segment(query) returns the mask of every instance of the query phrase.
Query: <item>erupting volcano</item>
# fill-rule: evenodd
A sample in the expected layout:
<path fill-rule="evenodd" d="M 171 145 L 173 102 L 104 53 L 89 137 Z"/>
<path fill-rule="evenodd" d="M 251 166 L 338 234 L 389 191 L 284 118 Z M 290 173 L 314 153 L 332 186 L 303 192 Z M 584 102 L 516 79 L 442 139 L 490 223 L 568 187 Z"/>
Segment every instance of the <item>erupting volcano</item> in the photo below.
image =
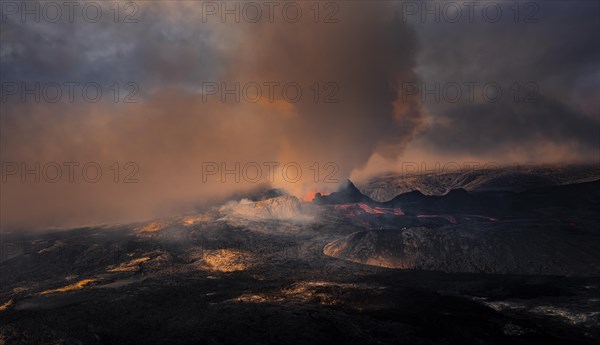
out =
<path fill-rule="evenodd" d="M 600 139 L 598 105 L 600 90 L 600 1 L 345 1 L 83 1 L 1 0 L 0 15 L 0 345 L 94 344 L 393 345 L 600 344 Z"/>

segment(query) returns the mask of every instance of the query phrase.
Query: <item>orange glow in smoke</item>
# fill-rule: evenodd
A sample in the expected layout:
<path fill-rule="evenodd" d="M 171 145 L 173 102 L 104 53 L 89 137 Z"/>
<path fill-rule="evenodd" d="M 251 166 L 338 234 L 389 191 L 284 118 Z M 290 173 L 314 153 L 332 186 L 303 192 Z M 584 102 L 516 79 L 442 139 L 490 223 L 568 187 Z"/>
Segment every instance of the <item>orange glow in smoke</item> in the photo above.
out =
<path fill-rule="evenodd" d="M 311 202 L 315 198 L 317 191 L 310 191 L 304 196 L 303 201 L 306 202 Z"/>

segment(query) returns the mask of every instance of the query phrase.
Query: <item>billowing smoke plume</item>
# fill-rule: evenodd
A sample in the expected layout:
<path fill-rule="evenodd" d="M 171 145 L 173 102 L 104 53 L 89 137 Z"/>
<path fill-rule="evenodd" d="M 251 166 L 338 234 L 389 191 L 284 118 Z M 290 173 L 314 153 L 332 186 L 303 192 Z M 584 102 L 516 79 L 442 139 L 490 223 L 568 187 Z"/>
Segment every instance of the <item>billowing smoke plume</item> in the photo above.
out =
<path fill-rule="evenodd" d="M 302 14 L 296 23 L 293 8 L 282 15 L 283 2 L 275 8 L 272 19 L 264 11 L 258 23 L 248 21 L 243 12 L 239 22 L 232 17 L 207 16 L 216 9 L 200 2 L 139 2 L 138 23 L 116 23 L 106 17 L 97 23 L 32 23 L 10 17 L 3 23 L 2 60 L 3 103 L 1 129 L 3 173 L 2 194 L 2 226 L 6 228 L 38 228 L 153 218 L 224 199 L 229 195 L 271 184 L 300 197 L 312 191 L 332 191 L 356 168 L 365 164 L 374 151 L 391 158 L 399 153 L 420 128 L 424 116 L 417 102 L 400 102 L 398 84 L 403 80 L 417 80 L 414 74 L 417 44 L 415 34 L 396 18 L 392 6 L 385 2 L 371 3 L 361 2 L 339 3 L 333 8 L 310 8 L 314 4 L 301 3 Z M 99 83 L 104 95 L 100 102 L 71 100 L 64 94 L 59 102 L 36 101 L 30 94 L 24 103 L 19 88 L 49 81 L 58 82 Z M 122 103 L 127 94 L 138 103 Z M 114 93 L 114 82 L 122 89 Z"/>

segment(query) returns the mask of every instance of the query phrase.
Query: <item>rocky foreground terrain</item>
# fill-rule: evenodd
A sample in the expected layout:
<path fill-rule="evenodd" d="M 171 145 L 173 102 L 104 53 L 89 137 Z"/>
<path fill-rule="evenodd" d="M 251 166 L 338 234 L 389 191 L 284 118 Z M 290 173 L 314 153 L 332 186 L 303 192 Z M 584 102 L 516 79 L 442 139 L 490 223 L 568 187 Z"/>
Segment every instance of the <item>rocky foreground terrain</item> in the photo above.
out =
<path fill-rule="evenodd" d="M 349 183 L 330 195 L 318 195 L 312 203 L 300 202 L 297 198 L 270 192 L 260 201 L 244 199 L 184 216 L 133 224 L 81 228 L 56 232 L 3 234 L 0 270 L 0 344 L 288 344 L 596 344 L 600 339 L 600 254 L 599 184 L 588 171 L 573 180 L 577 183 L 558 183 L 530 188 L 505 188 L 504 182 L 484 191 L 461 187 L 436 196 L 413 191 L 378 202 Z"/>
<path fill-rule="evenodd" d="M 546 275 L 566 275 L 579 276 L 600 275 L 600 243 L 587 241 L 588 237 L 584 235 L 564 233 L 553 224 L 549 224 L 543 229 L 535 228 L 524 231 L 520 229 L 506 229 L 506 225 L 494 225 L 481 226 L 479 229 L 457 226 L 441 229 L 434 229 L 419 227 L 402 230 L 374 230 L 358 232 L 329 243 L 323 250 L 326 255 L 371 265 L 391 268 L 480 273 Z M 515 222 L 514 228 L 529 225 Z"/>

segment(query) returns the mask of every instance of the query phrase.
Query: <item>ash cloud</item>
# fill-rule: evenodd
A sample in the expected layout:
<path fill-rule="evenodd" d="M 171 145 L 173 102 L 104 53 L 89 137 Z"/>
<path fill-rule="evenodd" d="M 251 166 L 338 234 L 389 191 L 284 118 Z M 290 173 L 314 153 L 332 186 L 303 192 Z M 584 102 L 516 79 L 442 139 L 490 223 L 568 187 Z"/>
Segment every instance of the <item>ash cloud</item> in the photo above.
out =
<path fill-rule="evenodd" d="M 514 22 L 514 2 L 500 2 L 504 16 L 496 23 L 487 23 L 480 18 L 474 23 L 444 23 L 414 24 L 423 43 L 419 58 L 419 71 L 423 82 L 432 88 L 436 82 L 445 85 L 452 83 L 478 82 L 480 86 L 492 82 L 501 86 L 504 95 L 498 102 L 484 102 L 479 95 L 474 102 L 467 102 L 465 96 L 460 102 L 428 101 L 424 105 L 431 116 L 426 133 L 419 139 L 418 150 L 449 158 L 466 156 L 501 163 L 512 164 L 519 161 L 543 163 L 597 162 L 600 152 L 600 110 L 597 96 L 600 90 L 600 3 L 584 1 L 564 2 L 538 1 L 533 23 Z M 528 83 L 537 87 L 524 89 Z M 533 103 L 523 102 L 527 96 Z M 515 101 L 515 91 L 519 101 Z"/>
<path fill-rule="evenodd" d="M 2 162 L 26 162 L 30 168 L 34 162 L 97 162 L 105 173 L 98 183 L 63 178 L 57 183 L 21 183 L 18 176 L 10 176 L 2 186 L 2 225 L 4 229 L 29 229 L 120 222 L 159 217 L 181 211 L 194 205 L 218 202 L 232 194 L 255 189 L 258 184 L 243 182 L 220 183 L 217 179 L 202 183 L 202 162 L 224 162 L 231 168 L 235 162 L 296 162 L 304 168 L 301 180 L 292 184 L 277 177 L 272 184 L 298 196 L 313 190 L 335 190 L 337 183 L 316 182 L 308 167 L 317 162 L 321 165 L 331 161 L 339 168 L 335 177 L 341 184 L 355 167 L 363 166 L 374 151 L 389 156 L 398 154 L 421 127 L 425 115 L 417 102 L 398 104 L 398 81 L 415 78 L 417 41 L 415 32 L 395 19 L 389 4 L 339 3 L 339 22 L 333 24 L 315 23 L 304 4 L 305 15 L 297 24 L 283 21 L 252 23 L 202 23 L 199 2 L 145 2 L 140 4 L 140 21 L 134 24 L 112 23 L 107 19 L 95 24 L 3 22 L 2 61 L 2 82 L 92 81 L 108 88 L 111 83 L 133 81 L 140 86 L 139 103 L 88 102 L 24 103 L 11 99 L 2 105 Z M 299 102 L 289 103 L 278 96 L 271 102 L 222 102 L 219 97 L 202 98 L 203 82 L 296 82 L 305 94 Z M 115 183 L 110 168 L 114 162 L 133 162 L 139 166 L 139 183 Z M 316 83 L 332 82 L 339 86 L 335 103 L 315 102 L 309 88 Z"/>
<path fill-rule="evenodd" d="M 299 197 L 318 191 L 326 193 L 337 189 L 338 183 L 322 181 L 334 170 L 322 168 L 331 161 L 337 167 L 333 178 L 341 183 L 358 171 L 378 172 L 393 169 L 395 159 L 419 162 L 427 158 L 455 161 L 461 158 L 511 164 L 520 161 L 548 163 L 598 161 L 600 123 L 597 96 L 600 87 L 599 4 L 595 2 L 538 2 L 537 23 L 513 23 L 511 9 L 515 2 L 499 2 L 505 16 L 498 23 L 438 22 L 404 22 L 398 18 L 401 2 L 338 2 L 337 23 L 316 23 L 308 3 L 300 2 L 305 13 L 299 23 L 286 22 L 277 11 L 274 22 L 221 22 L 216 16 L 204 23 L 201 2 L 176 1 L 140 3 L 137 23 L 114 23 L 108 14 L 97 23 L 75 22 L 23 22 L 11 16 L 0 25 L 1 82 L 99 82 L 106 96 L 101 102 L 49 103 L 21 102 L 13 97 L 1 105 L 1 162 L 80 162 L 97 162 L 105 169 L 101 182 L 87 183 L 78 178 L 73 184 L 64 177 L 57 183 L 21 183 L 19 174 L 2 183 L 2 229 L 30 229 L 131 221 L 165 216 L 241 195 L 267 184 Z M 491 104 L 478 97 L 474 102 L 423 102 L 417 97 L 403 101 L 400 93 L 402 82 L 427 83 L 496 82 L 509 95 L 514 84 L 537 83 L 536 103 L 515 103 L 510 96 Z M 219 174 L 203 183 L 203 162 L 225 163 L 230 169 L 237 162 L 297 162 L 303 169 L 302 178 L 293 184 L 277 175 L 270 182 L 264 174 L 258 183 L 236 182 L 221 183 Z M 264 95 L 255 103 L 202 95 L 207 82 L 245 83 L 294 82 L 302 87 L 303 97 L 299 102 L 289 103 L 278 92 L 272 102 Z M 110 88 L 115 83 L 136 82 L 138 104 L 111 103 Z M 122 167 L 127 162 L 137 163 L 139 183 L 121 184 L 127 172 Z M 120 162 L 120 183 L 113 183 L 111 165 Z M 318 81 L 320 101 L 315 103 L 312 88 Z M 322 102 L 333 90 L 324 86 L 333 86 L 335 103 Z M 314 162 L 320 167 L 317 183 L 314 179 Z"/>
<path fill-rule="evenodd" d="M 583 158 L 597 158 L 600 136 L 598 119 L 586 116 L 565 104 L 552 99 L 545 98 L 539 95 L 539 103 L 523 106 L 508 102 L 493 105 L 481 104 L 451 108 L 444 112 L 444 122 L 433 124 L 428 130 L 428 144 L 446 152 L 466 154 L 482 157 L 495 155 L 505 161 L 504 154 L 509 153 L 523 161 L 543 163 L 570 163 L 579 161 Z M 554 152 L 544 151 L 544 145 L 554 146 Z M 557 147 L 567 148 L 569 152 L 564 152 Z"/>

